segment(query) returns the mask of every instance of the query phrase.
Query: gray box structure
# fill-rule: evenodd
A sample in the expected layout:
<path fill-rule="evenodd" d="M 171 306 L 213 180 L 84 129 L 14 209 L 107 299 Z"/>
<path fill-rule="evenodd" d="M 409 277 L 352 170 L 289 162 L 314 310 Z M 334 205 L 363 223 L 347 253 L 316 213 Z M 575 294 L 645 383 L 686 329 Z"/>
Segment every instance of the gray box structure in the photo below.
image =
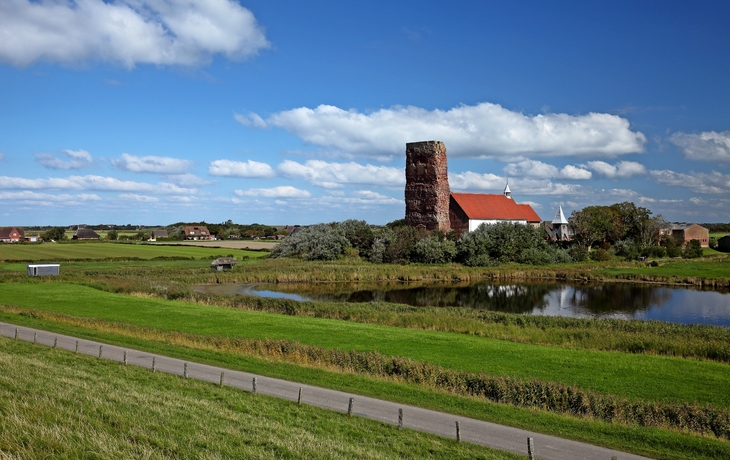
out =
<path fill-rule="evenodd" d="M 38 276 L 59 275 L 60 271 L 60 264 L 27 264 L 27 271 L 29 276 Z"/>

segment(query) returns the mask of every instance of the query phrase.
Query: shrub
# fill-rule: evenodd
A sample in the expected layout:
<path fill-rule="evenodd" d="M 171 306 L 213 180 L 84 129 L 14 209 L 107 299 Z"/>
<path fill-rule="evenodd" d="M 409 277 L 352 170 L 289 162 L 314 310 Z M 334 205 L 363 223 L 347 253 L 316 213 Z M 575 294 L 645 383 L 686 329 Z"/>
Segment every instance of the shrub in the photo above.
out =
<path fill-rule="evenodd" d="M 607 261 L 611 260 L 611 255 L 604 249 L 596 249 L 598 250 L 591 251 L 589 255 L 590 259 L 596 261 Z"/>
<path fill-rule="evenodd" d="M 572 261 L 577 262 L 585 262 L 588 258 L 588 249 L 580 245 L 577 244 L 570 247 L 567 251 Z"/>
<path fill-rule="evenodd" d="M 347 239 L 351 247 L 358 250 L 360 256 L 368 258 L 374 241 L 374 236 L 372 228 L 363 220 L 358 220 L 350 219 L 339 224 L 344 233 L 345 238 Z"/>
<path fill-rule="evenodd" d="M 271 251 L 271 257 L 300 257 L 306 260 L 335 260 L 344 254 L 346 248 L 350 246 L 348 240 L 345 238 L 343 229 L 339 225 L 333 224 L 317 224 L 303 229 L 297 233 L 285 239 Z"/>
<path fill-rule="evenodd" d="M 682 258 L 695 258 L 702 257 L 703 253 L 700 241 L 695 239 L 691 239 L 687 244 L 685 248 L 682 253 Z"/>
<path fill-rule="evenodd" d="M 437 235 L 431 235 L 416 242 L 413 249 L 413 255 L 411 260 L 415 262 L 438 264 L 448 263 L 452 261 L 456 254 L 456 245 L 453 241 L 441 238 Z"/>
<path fill-rule="evenodd" d="M 624 239 L 616 242 L 613 247 L 616 256 L 622 257 L 626 260 L 636 260 L 640 254 L 639 249 L 634 240 L 630 239 Z"/>

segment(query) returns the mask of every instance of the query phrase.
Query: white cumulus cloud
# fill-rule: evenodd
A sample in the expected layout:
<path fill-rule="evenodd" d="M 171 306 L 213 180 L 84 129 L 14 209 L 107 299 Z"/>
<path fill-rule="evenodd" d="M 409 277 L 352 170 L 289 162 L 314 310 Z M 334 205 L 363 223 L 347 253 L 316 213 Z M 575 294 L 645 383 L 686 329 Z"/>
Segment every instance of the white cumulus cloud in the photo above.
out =
<path fill-rule="evenodd" d="M 62 151 L 68 159 L 65 160 L 57 158 L 50 154 L 42 153 L 35 154 L 37 161 L 46 168 L 66 170 L 73 169 L 80 169 L 93 163 L 93 159 L 89 152 L 82 150 L 75 151 L 71 150 L 62 150 Z"/>
<path fill-rule="evenodd" d="M 717 162 L 730 162 L 730 131 L 719 132 L 711 131 L 698 134 L 676 133 L 671 136 L 669 140 L 680 148 L 687 158 L 694 160 Z"/>
<path fill-rule="evenodd" d="M 141 193 L 168 194 L 190 194 L 195 193 L 196 189 L 184 188 L 168 183 L 161 183 L 153 184 L 122 180 L 110 177 L 89 175 L 85 176 L 71 176 L 64 178 L 32 179 L 4 176 L 0 176 L 0 189 L 13 190 L 48 190 L 105 191 L 132 192 Z"/>
<path fill-rule="evenodd" d="M 234 190 L 235 194 L 239 196 L 270 198 L 306 198 L 312 196 L 308 191 L 296 188 L 292 186 L 276 186 L 278 187 L 266 188 L 254 188 L 246 190 Z"/>
<path fill-rule="evenodd" d="M 697 193 L 714 194 L 726 194 L 730 192 L 730 175 L 724 175 L 716 171 L 709 173 L 698 173 L 694 172 L 688 173 L 680 173 L 669 170 L 653 170 L 649 172 L 651 177 L 658 183 L 671 186 L 684 187 L 689 189 Z"/>
<path fill-rule="evenodd" d="M 132 172 L 166 174 L 183 174 L 187 172 L 192 165 L 191 161 L 168 157 L 148 156 L 140 157 L 123 153 L 119 159 L 110 161 L 118 169 Z"/>
<path fill-rule="evenodd" d="M 614 165 L 601 161 L 591 161 L 587 163 L 587 167 L 594 170 L 599 174 L 611 179 L 626 179 L 638 175 L 642 175 L 646 173 L 646 169 L 645 166 L 637 162 L 623 161 L 618 162 Z"/>
<path fill-rule="evenodd" d="M 227 160 L 215 160 L 210 163 L 208 173 L 214 176 L 250 178 L 269 178 L 276 175 L 275 170 L 268 164 L 250 160 L 243 162 Z"/>
<path fill-rule="evenodd" d="M 290 160 L 286 160 L 277 167 L 280 174 L 285 177 L 302 179 L 319 186 L 327 188 L 336 188 L 348 184 L 360 184 L 388 186 L 403 186 L 405 182 L 405 174 L 403 168 L 369 165 L 362 165 L 354 162 L 344 163 L 327 162 L 319 160 L 308 160 L 303 164 Z"/>
<path fill-rule="evenodd" d="M 512 158 L 516 155 L 527 156 L 595 156 L 612 157 L 629 153 L 643 152 L 646 139 L 642 133 L 631 131 L 628 120 L 612 114 L 592 113 L 584 115 L 553 114 L 525 115 L 491 103 L 481 103 L 473 106 L 461 106 L 444 111 L 398 106 L 369 113 L 362 113 L 323 104 L 313 109 L 305 107 L 279 112 L 264 119 L 257 114 L 235 115 L 236 120 L 248 126 L 264 127 L 273 126 L 286 130 L 310 144 L 337 149 L 348 153 L 372 156 L 402 154 L 408 141 L 442 140 L 453 157 L 479 157 Z"/>
<path fill-rule="evenodd" d="M 98 60 L 116 63 L 130 69 L 139 64 L 172 65 L 194 65 L 209 62 L 216 53 L 234 60 L 247 58 L 270 45 L 253 14 L 234 0 L 2 0 L 0 4 L 0 60 L 22 68 L 38 61 L 48 61 L 75 66 L 88 60 Z"/>
<path fill-rule="evenodd" d="M 530 177 L 552 179 L 586 180 L 592 178 L 592 173 L 584 168 L 578 166 L 568 165 L 560 169 L 555 166 L 536 160 L 524 160 L 517 163 L 510 163 L 504 168 L 504 172 L 511 177 Z"/>

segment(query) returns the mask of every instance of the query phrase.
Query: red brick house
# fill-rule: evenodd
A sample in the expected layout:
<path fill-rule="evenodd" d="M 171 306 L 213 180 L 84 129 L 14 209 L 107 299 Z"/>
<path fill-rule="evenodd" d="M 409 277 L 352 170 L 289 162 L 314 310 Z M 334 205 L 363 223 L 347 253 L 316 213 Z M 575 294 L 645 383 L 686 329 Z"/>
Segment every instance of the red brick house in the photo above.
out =
<path fill-rule="evenodd" d="M 25 237 L 25 234 L 23 229 L 19 227 L 0 227 L 0 242 L 12 243 L 17 242 L 23 241 Z"/>
<path fill-rule="evenodd" d="M 206 226 L 185 226 L 183 230 L 184 235 L 185 239 L 194 240 L 209 240 L 214 238 L 209 231 Z"/>
<path fill-rule="evenodd" d="M 695 223 L 692 224 L 688 223 L 670 223 L 670 227 L 665 229 L 660 230 L 660 236 L 672 236 L 686 243 L 694 239 L 698 240 L 702 247 L 709 247 L 709 230 Z"/>

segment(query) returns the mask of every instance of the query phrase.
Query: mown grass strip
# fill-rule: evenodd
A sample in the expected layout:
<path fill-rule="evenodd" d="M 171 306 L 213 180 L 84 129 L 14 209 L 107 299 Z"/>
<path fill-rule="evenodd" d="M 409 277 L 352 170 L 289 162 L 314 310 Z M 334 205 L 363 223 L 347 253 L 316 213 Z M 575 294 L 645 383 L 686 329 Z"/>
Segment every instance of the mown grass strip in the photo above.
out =
<path fill-rule="evenodd" d="M 246 251 L 234 249 L 188 246 L 170 246 L 95 242 L 96 243 L 42 244 L 26 244 L 0 245 L 0 261 L 10 262 L 15 261 L 60 261 L 81 260 L 85 261 L 104 260 L 148 260 L 167 257 L 172 258 L 207 259 L 214 255 L 222 255 L 235 254 L 237 258 L 244 256 L 251 258 L 257 258 L 266 257 L 269 253 L 257 251 Z"/>
<path fill-rule="evenodd" d="M 296 317 L 208 306 L 192 303 L 112 294 L 77 285 L 55 283 L 0 285 L 0 303 L 89 318 L 96 318 L 156 329 L 217 337 L 231 337 L 286 340 L 342 350 L 375 351 L 388 356 L 401 356 L 455 370 L 557 382 L 605 394 L 650 401 L 710 404 L 720 407 L 730 407 L 730 395 L 725 389 L 728 382 L 729 366 L 717 363 L 656 356 L 579 350 L 517 343 L 459 334 L 399 328 L 304 317 Z"/>
<path fill-rule="evenodd" d="M 65 352 L 0 338 L 0 433 L 0 452 L 13 458 L 33 459 L 52 458 L 240 458 L 407 458 L 516 459 L 520 456 L 407 430 L 399 431 L 393 426 L 358 418 L 353 418 L 308 406 L 301 406 L 261 395 L 254 397 L 242 391 L 167 375 Z"/>

